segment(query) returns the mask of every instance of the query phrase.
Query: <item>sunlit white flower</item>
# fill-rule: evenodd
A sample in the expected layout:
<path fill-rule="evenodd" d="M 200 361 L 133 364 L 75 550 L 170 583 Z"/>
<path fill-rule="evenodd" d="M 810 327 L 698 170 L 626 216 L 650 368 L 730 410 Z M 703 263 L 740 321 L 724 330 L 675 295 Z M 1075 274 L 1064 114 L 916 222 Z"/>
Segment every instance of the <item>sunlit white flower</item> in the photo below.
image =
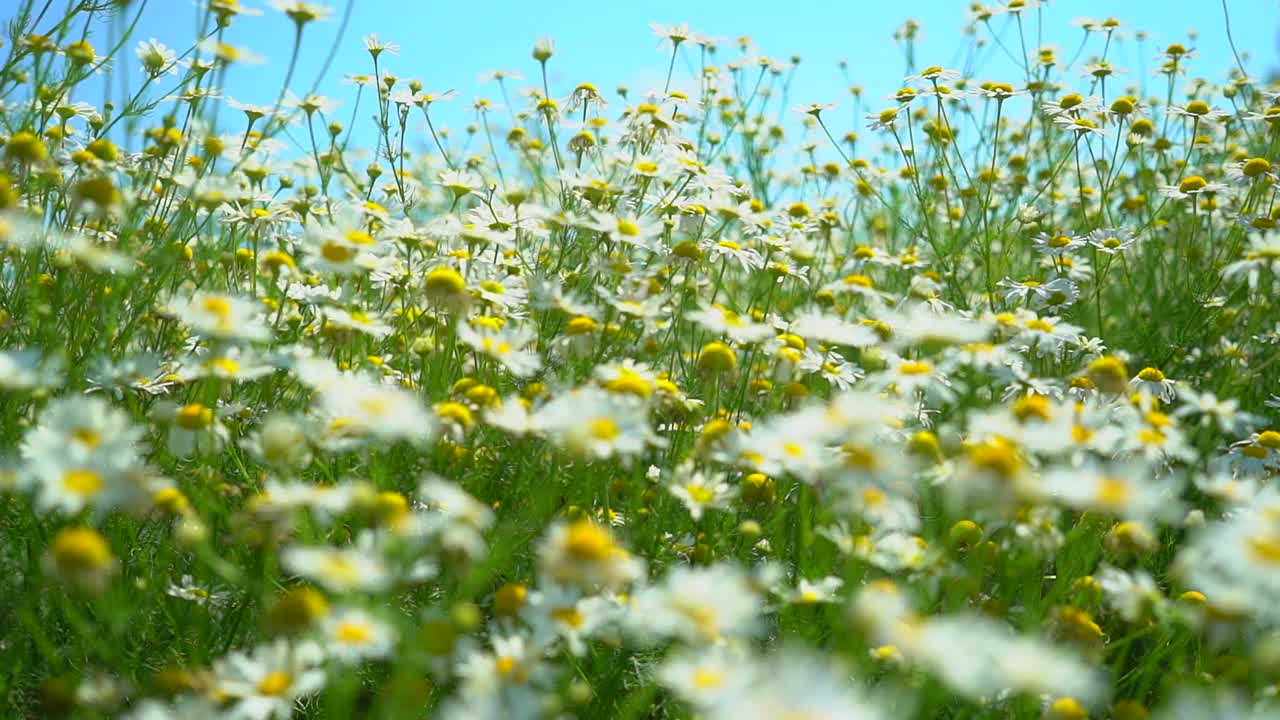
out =
<path fill-rule="evenodd" d="M 295 703 L 301 698 L 317 692 L 324 682 L 324 672 L 319 665 L 324 657 L 318 645 L 308 642 L 295 643 L 282 638 L 256 648 L 249 652 L 233 652 L 216 662 L 213 669 L 214 688 L 221 696 L 229 699 L 226 717 L 238 720 L 281 720 L 292 716 Z"/>

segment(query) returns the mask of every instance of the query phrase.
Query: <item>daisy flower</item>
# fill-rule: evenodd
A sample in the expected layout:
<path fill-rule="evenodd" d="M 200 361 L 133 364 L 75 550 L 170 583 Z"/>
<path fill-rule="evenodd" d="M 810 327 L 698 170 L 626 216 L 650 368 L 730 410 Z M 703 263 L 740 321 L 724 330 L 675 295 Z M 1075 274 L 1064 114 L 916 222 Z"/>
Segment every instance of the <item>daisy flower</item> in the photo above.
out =
<path fill-rule="evenodd" d="M 247 652 L 235 651 L 215 662 L 213 669 L 213 686 L 218 695 L 229 699 L 228 716 L 244 720 L 282 720 L 293 716 L 294 706 L 297 701 L 320 690 L 325 678 L 321 664 L 323 653 L 319 646 L 311 642 L 295 642 L 282 638 Z"/>
<path fill-rule="evenodd" d="M 630 606 L 627 622 L 634 632 L 642 636 L 675 637 L 696 645 L 708 646 L 722 644 L 733 638 L 753 637 L 761 628 L 763 600 L 742 571 L 731 565 L 717 564 L 705 568 L 675 566 L 659 584 L 642 589 L 636 593 Z"/>
<path fill-rule="evenodd" d="M 1171 105 L 1166 112 L 1171 116 L 1186 118 L 1208 123 L 1214 123 L 1219 122 L 1228 116 L 1226 112 L 1211 106 L 1203 100 L 1193 100 L 1183 104 Z"/>
<path fill-rule="evenodd" d="M 313 581 L 334 593 L 379 592 L 391 586 L 395 580 L 391 569 L 381 557 L 370 547 L 358 547 L 336 548 L 320 546 L 293 546 L 285 549 L 281 556 L 283 566 L 291 572 Z"/>
<path fill-rule="evenodd" d="M 1171 402 L 1177 394 L 1175 382 L 1166 377 L 1164 373 L 1157 368 L 1151 367 L 1146 367 L 1130 380 L 1130 384 L 1135 391 L 1149 395 L 1156 398 L 1162 402 Z"/>
<path fill-rule="evenodd" d="M 1176 185 L 1163 185 L 1159 188 L 1161 195 L 1173 199 L 1183 200 L 1196 197 L 1202 194 L 1211 194 L 1227 190 L 1229 186 L 1223 183 L 1207 181 L 1204 177 L 1197 175 L 1191 175 L 1184 178 Z"/>
<path fill-rule="evenodd" d="M 338 662 L 349 664 L 371 659 L 382 659 L 390 656 L 395 649 L 396 633 L 394 628 L 365 611 L 357 608 L 339 608 L 322 618 L 320 631 L 323 639 L 324 653 Z"/>
<path fill-rule="evenodd" d="M 644 561 L 633 556 L 619 544 L 613 534 L 607 527 L 584 518 L 570 523 L 559 523 L 551 527 L 537 549 L 539 571 L 558 583 L 573 586 L 586 591 L 595 591 L 599 589 L 619 589 L 639 579 L 644 571 Z"/>
<path fill-rule="evenodd" d="M 216 339 L 229 341 L 252 342 L 264 341 L 270 338 L 271 332 L 264 321 L 260 306 L 252 301 L 235 295 L 198 291 L 189 295 L 173 297 L 164 308 L 167 313 L 197 333 Z"/>
<path fill-rule="evenodd" d="M 659 447 L 664 444 L 653 432 L 650 426 L 645 405 L 633 397 L 611 393 L 595 388 L 583 388 L 558 396 L 535 411 L 531 419 L 531 424 L 561 446 L 573 452 L 595 459 L 602 459 L 617 456 L 628 458 L 640 455 L 649 447 Z"/>
<path fill-rule="evenodd" d="M 683 464 L 674 471 L 667 487 L 668 491 L 685 505 L 695 523 L 700 521 L 706 509 L 711 508 L 720 509 L 726 507 L 733 494 L 731 487 L 725 480 L 724 475 L 695 469 L 689 464 Z"/>

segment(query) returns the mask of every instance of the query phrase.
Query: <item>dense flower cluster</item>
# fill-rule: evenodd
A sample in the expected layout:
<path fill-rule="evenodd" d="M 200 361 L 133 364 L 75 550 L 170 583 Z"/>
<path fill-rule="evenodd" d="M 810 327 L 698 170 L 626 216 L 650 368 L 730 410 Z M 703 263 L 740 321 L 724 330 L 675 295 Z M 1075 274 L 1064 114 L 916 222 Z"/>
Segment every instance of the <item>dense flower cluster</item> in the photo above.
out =
<path fill-rule="evenodd" d="M 127 2 L 72 3 L 61 23 L 24 0 L 13 17 L 0 79 L 0 682 L 1 715 L 252 720 L 293 717 L 466 718 L 1235 718 L 1272 717 L 1280 662 L 1280 400 L 1274 394 L 1280 334 L 1274 315 L 1280 257 L 1279 95 L 1234 67 L 1225 84 L 1186 79 L 1194 50 L 1176 43 L 1160 52 L 1155 79 L 1122 76 L 1106 53 L 1132 34 L 1114 19 L 1079 21 L 1090 56 L 1033 47 L 1007 83 L 933 65 L 874 107 L 853 87 L 851 117 L 829 104 L 790 106 L 786 94 L 798 66 L 676 26 L 654 26 L 671 58 L 665 88 L 607 93 L 588 81 L 553 95 L 551 40 L 534 45 L 535 86 L 516 94 L 513 70 L 488 75 L 507 106 L 476 99 L 465 134 L 448 132 L 439 105 L 454 99 L 387 70 L 399 48 L 370 35 L 357 109 L 374 122 L 345 128 L 329 98 L 283 91 L 274 105 L 237 103 L 219 83 L 227 66 L 257 60 L 222 32 L 258 13 L 232 0 L 206 0 L 204 36 L 181 54 L 154 40 L 98 56 L 86 27 L 121 28 L 139 9 Z M 973 41 L 1016 48 L 1036 1 L 972 8 Z M 115 104 L 84 102 L 120 62 L 145 83 Z M 272 0 L 304 39 L 332 10 L 298 0 Z M 700 59 L 692 93 L 671 89 L 679 55 Z M 918 27 L 908 22 L 897 36 L 910 53 Z"/>

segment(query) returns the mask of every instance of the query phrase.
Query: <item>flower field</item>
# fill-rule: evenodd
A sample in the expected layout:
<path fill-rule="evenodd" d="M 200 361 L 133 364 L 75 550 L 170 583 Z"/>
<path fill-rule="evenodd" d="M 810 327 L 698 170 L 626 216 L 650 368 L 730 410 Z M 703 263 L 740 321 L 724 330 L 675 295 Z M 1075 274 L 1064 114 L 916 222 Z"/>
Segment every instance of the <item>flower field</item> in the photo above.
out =
<path fill-rule="evenodd" d="M 1120 68 L 1108 54 L 1145 34 L 1113 18 L 1043 30 L 1071 47 L 1040 46 L 1036 0 L 970 8 L 971 57 L 956 69 L 913 61 L 917 24 L 899 30 L 911 73 L 891 97 L 866 97 L 856 86 L 835 105 L 790 96 L 793 76 L 819 69 L 681 26 L 654 26 L 656 87 L 626 88 L 584 76 L 557 88 L 555 43 L 537 39 L 525 68 L 490 73 L 473 102 L 405 74 L 394 43 L 367 36 L 367 65 L 343 69 L 359 94 L 343 107 L 293 71 L 317 24 L 347 22 L 340 9 L 286 0 L 255 9 L 232 0 L 200 0 L 201 34 L 181 48 L 130 34 L 145 2 L 11 0 L 0 52 L 0 717 L 266 720 L 271 718 L 1182 719 L 1280 718 L 1280 444 L 1280 203 L 1280 86 L 1233 67 L 1202 67 L 1192 41 L 1145 46 L 1146 68 Z M 282 12 L 295 27 L 285 85 L 271 104 L 238 103 L 227 69 L 256 59 L 224 33 Z M 1011 76 L 987 77 L 971 69 L 982 47 L 1015 60 Z M 1226 2 L 1200 20 L 1230 34 Z M 898 73 L 864 62 L 857 73 Z"/>

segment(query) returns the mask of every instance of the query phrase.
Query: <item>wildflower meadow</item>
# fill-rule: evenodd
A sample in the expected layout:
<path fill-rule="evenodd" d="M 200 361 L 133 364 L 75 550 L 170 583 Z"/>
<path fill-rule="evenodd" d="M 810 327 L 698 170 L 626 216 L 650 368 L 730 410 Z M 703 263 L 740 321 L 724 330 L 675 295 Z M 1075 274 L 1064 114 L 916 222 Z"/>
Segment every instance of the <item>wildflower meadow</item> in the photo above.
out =
<path fill-rule="evenodd" d="M 917 52 L 911 20 L 895 36 L 907 58 L 840 69 L 891 78 L 891 96 L 794 97 L 791 78 L 817 69 L 784 52 L 675 25 L 654 25 L 653 87 L 618 87 L 625 78 L 559 76 L 554 40 L 530 36 L 528 62 L 456 92 L 431 86 L 430 70 L 397 63 L 409 27 L 338 40 L 368 50 L 363 67 L 338 67 L 314 87 L 293 68 L 318 26 L 346 25 L 343 2 L 199 0 L 192 42 L 175 48 L 133 32 L 147 4 L 136 0 L 6 0 L 0 56 L 0 717 L 189 720 L 504 718 L 1238 720 L 1280 717 L 1280 286 L 1280 84 L 1233 39 L 1229 67 L 1203 66 L 1192 38 L 1143 44 L 1144 68 L 1121 68 L 1110 52 L 1145 41 L 1142 27 L 1114 17 L 1045 26 L 1039 0 L 972 6 L 956 37 L 1014 61 L 1000 77 L 963 54 L 953 68 Z M 289 64 L 274 103 L 240 103 L 227 71 L 256 57 L 225 34 L 274 14 L 292 23 L 269 62 Z M 1233 25 L 1280 20 L 1224 2 L 1197 4 L 1195 23 L 1229 39 Z M 345 74 L 355 101 L 324 95 Z"/>

